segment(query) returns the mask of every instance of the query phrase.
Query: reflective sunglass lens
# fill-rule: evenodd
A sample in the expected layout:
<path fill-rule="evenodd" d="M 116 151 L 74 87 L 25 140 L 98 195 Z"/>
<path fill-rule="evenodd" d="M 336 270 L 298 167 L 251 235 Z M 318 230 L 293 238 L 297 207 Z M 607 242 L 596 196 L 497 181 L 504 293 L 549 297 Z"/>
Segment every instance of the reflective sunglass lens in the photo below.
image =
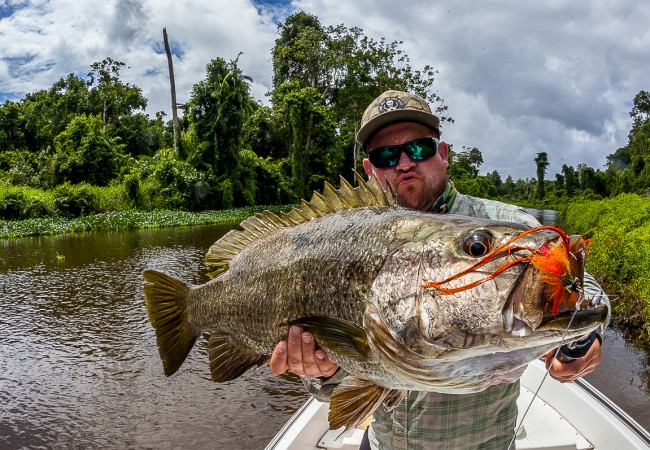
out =
<path fill-rule="evenodd" d="M 395 167 L 398 163 L 403 150 L 411 160 L 415 162 L 423 161 L 434 156 L 437 150 L 438 140 L 434 138 L 421 138 L 396 146 L 387 146 L 375 149 L 370 152 L 368 156 L 371 163 L 378 168 L 386 168 Z"/>

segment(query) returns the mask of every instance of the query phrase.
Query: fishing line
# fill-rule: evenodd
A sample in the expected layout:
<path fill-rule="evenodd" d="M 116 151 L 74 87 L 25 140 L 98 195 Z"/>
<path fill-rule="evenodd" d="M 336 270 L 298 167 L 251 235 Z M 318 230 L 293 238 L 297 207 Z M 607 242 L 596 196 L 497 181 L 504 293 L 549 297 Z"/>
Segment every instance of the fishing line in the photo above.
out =
<path fill-rule="evenodd" d="M 507 448 L 509 450 L 514 449 L 513 445 L 528 413 L 539 393 L 552 367 L 552 362 L 546 370 L 539 385 L 533 395 L 533 397 L 525 410 L 519 423 L 515 430 L 512 438 Z M 576 303 L 575 309 L 565 330 L 561 340 L 551 360 L 557 359 L 557 357 L 569 331 L 574 318 L 580 309 L 580 305 L 584 298 L 584 292 L 574 283 L 571 284 L 570 289 L 578 293 L 578 299 Z"/>

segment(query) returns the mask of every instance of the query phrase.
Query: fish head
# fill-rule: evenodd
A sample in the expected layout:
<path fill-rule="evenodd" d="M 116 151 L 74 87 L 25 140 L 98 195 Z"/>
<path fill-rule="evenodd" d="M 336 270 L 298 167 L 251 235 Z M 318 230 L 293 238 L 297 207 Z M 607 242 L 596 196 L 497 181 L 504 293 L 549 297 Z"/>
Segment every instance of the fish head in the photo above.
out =
<path fill-rule="evenodd" d="M 374 302 L 379 315 L 395 339 L 411 351 L 428 358 L 451 357 L 454 353 L 463 358 L 536 347 L 539 354 L 563 342 L 576 339 L 597 328 L 607 317 L 607 307 L 587 299 L 581 294 L 588 241 L 580 237 L 568 238 L 562 231 L 552 227 L 529 228 L 519 224 L 447 216 L 443 224 L 429 227 L 424 224 L 414 232 L 417 238 L 405 243 L 392 257 L 376 280 L 378 288 L 391 293 Z"/>

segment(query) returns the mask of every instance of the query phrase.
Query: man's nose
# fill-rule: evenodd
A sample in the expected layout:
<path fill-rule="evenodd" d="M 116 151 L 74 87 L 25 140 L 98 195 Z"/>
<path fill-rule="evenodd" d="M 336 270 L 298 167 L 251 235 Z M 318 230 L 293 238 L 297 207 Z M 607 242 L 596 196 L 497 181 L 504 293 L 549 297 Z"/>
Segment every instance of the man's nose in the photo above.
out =
<path fill-rule="evenodd" d="M 398 163 L 396 167 L 397 170 L 407 170 L 413 167 L 415 164 L 408 156 L 405 151 L 401 151 L 400 153 L 400 157 Z"/>

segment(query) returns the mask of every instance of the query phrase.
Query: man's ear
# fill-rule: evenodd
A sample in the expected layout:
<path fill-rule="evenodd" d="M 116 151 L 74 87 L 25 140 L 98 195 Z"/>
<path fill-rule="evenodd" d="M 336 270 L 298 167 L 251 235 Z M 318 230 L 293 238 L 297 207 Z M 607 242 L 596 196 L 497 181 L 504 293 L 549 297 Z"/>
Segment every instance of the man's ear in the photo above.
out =
<path fill-rule="evenodd" d="M 371 177 L 373 173 L 373 167 L 368 158 L 364 158 L 362 162 L 363 166 L 368 178 L 372 178 Z"/>
<path fill-rule="evenodd" d="M 440 141 L 438 148 L 438 151 L 441 157 L 444 161 L 448 161 L 448 153 L 449 151 L 448 146 L 445 141 Z"/>

